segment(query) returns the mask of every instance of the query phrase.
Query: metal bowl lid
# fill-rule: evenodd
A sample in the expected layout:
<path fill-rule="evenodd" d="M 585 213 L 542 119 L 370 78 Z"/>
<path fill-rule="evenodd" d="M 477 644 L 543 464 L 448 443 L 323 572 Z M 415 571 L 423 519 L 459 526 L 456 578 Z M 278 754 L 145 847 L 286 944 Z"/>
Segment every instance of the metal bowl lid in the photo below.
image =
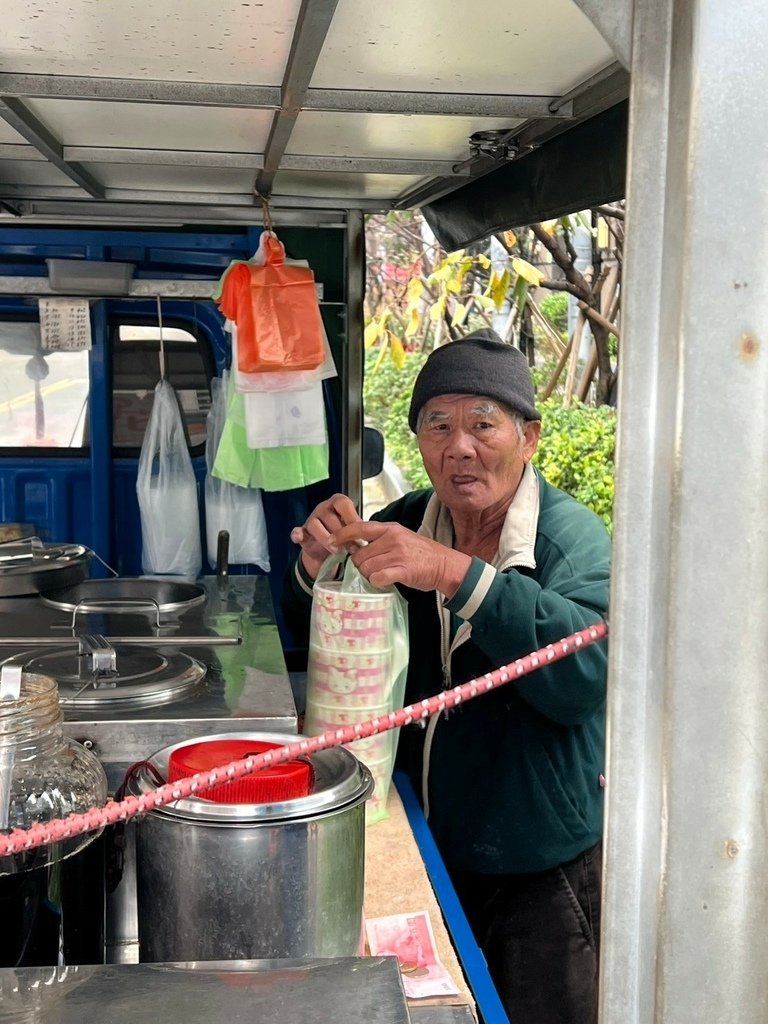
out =
<path fill-rule="evenodd" d="M 68 586 L 81 580 L 85 577 L 92 552 L 84 546 L 75 544 L 44 544 L 36 538 L 23 542 L 14 542 L 0 545 L 0 597 L 21 596 L 56 587 Z"/>
<path fill-rule="evenodd" d="M 177 700 L 196 687 L 206 674 L 205 665 L 186 654 L 136 645 L 124 646 L 118 644 L 114 647 L 116 654 L 116 671 L 112 673 L 94 673 L 75 647 L 59 648 L 42 652 L 30 651 L 12 657 L 3 664 L 21 665 L 24 671 L 53 677 L 58 683 L 60 704 L 65 708 L 92 709 L 113 707 L 125 710 L 162 704 Z"/>
<path fill-rule="evenodd" d="M 150 814 L 209 823 L 238 825 L 243 823 L 263 821 L 268 822 L 299 820 L 325 815 L 363 802 L 373 790 L 373 779 L 367 768 L 349 751 L 342 747 L 335 747 L 308 756 L 314 769 L 314 790 L 307 796 L 278 802 L 257 804 L 225 804 L 194 797 L 183 799 L 154 810 Z M 243 739 L 286 745 L 302 738 L 296 735 L 283 733 L 232 732 L 190 738 L 162 749 L 148 759 L 164 779 L 168 777 L 168 759 L 173 751 L 193 743 L 208 740 Z M 159 788 L 146 768 L 140 768 L 129 782 L 128 792 L 133 795 Z"/>
<path fill-rule="evenodd" d="M 205 590 L 198 585 L 182 582 L 142 577 L 118 577 L 105 579 L 88 579 L 74 586 L 46 592 L 41 599 L 47 605 L 58 609 L 86 614 L 92 612 L 128 613 L 157 611 L 166 612 L 187 609 L 206 602 Z"/>

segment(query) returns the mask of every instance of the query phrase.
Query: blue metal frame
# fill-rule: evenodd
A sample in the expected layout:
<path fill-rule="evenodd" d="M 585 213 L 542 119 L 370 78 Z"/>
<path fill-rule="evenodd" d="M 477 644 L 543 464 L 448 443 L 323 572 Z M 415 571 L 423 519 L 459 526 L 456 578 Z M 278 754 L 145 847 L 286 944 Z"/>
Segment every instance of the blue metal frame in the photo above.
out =
<path fill-rule="evenodd" d="M 405 774 L 398 772 L 394 776 L 394 782 L 403 804 L 412 831 L 443 914 L 456 951 L 463 968 L 484 1024 L 511 1024 L 490 976 L 485 958 L 477 943 L 463 910 L 409 779 Z"/>
<path fill-rule="evenodd" d="M 90 572 L 97 577 L 108 575 L 102 563 L 112 566 L 114 553 L 113 548 L 112 425 L 112 399 L 111 376 L 112 353 L 108 340 L 106 302 L 98 301 L 91 308 L 92 333 L 94 342 L 89 361 L 90 373 L 89 406 L 90 424 L 91 527 L 92 547 L 104 562 L 94 561 Z"/>
<path fill-rule="evenodd" d="M 92 311 L 93 345 L 91 360 L 90 451 L 43 452 L 27 460 L 21 451 L 0 452 L 0 518 L 9 521 L 27 516 L 49 540 L 77 540 L 92 548 L 121 574 L 140 574 L 140 530 L 135 488 L 137 460 L 113 453 L 111 441 L 111 375 L 108 327 L 115 316 L 156 319 L 157 307 L 153 300 L 116 298 L 95 304 Z M 257 250 L 262 227 L 242 227 L 230 232 L 134 231 L 120 228 L 91 230 L 9 227 L 0 228 L 0 274 L 10 276 L 45 276 L 45 258 L 95 259 L 135 263 L 135 277 L 189 279 L 218 277 L 233 258 L 248 258 Z M 341 429 L 335 409 L 338 381 L 324 384 L 330 446 L 330 480 L 303 489 L 263 494 L 272 569 L 269 580 L 286 655 L 298 658 L 296 666 L 303 669 L 304 647 L 292 637 L 279 611 L 284 567 L 294 550 L 288 528 L 304 521 L 312 507 L 341 487 L 342 462 Z M 208 341 L 218 375 L 230 364 L 231 351 L 223 329 L 223 318 L 212 302 L 168 298 L 162 302 L 163 318 L 197 325 Z M 283 236 L 287 246 L 307 246 L 312 258 L 325 263 L 327 302 L 336 302 L 343 311 L 343 271 L 331 256 L 327 238 L 312 242 L 311 233 L 292 227 Z M 29 314 L 37 299 L 11 296 L 0 298 L 0 312 Z M 201 489 L 205 471 L 204 458 L 195 456 L 193 462 Z M 256 567 L 232 567 L 231 574 L 262 572 Z M 333 333 L 331 312 L 324 311 L 330 337 Z M 93 573 L 102 572 L 93 561 Z M 203 572 L 211 571 L 204 560 Z"/>

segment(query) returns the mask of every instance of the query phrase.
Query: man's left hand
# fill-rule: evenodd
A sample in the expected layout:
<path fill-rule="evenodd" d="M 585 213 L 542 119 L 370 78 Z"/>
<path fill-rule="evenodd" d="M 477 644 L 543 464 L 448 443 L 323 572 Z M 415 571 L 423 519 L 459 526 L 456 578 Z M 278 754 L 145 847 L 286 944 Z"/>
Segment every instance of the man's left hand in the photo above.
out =
<path fill-rule="evenodd" d="M 347 525 L 332 535 L 334 547 L 349 549 L 354 564 L 373 586 L 381 588 L 397 583 L 422 591 L 436 590 L 450 598 L 457 591 L 471 564 L 471 557 L 416 533 L 399 524 L 370 521 Z"/>

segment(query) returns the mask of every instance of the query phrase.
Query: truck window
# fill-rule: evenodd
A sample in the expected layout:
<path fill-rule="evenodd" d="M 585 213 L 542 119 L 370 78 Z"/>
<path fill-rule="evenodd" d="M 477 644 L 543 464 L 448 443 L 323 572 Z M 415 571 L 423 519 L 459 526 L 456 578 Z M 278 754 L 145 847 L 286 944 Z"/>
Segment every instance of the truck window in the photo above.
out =
<path fill-rule="evenodd" d="M 0 325 L 0 448 L 37 448 L 82 449 L 88 446 L 86 431 L 86 413 L 89 389 L 88 351 L 50 352 L 42 350 L 39 323 L 32 321 L 1 320 Z"/>
<path fill-rule="evenodd" d="M 126 449 L 140 449 L 152 407 L 154 389 L 160 378 L 160 340 L 158 326 L 151 325 L 119 324 L 114 332 L 113 369 L 113 446 L 127 455 Z M 190 449 L 199 452 L 204 445 L 206 436 L 206 416 L 210 406 L 210 376 L 203 347 L 196 336 L 188 330 L 177 327 L 163 327 L 163 338 L 167 378 L 175 389 L 182 413 Z"/>

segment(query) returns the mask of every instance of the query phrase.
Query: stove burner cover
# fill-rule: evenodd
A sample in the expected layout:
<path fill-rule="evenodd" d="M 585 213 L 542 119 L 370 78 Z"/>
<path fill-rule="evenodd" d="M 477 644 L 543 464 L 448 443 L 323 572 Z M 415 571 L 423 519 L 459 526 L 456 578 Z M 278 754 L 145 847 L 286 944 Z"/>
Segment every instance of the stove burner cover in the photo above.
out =
<path fill-rule="evenodd" d="M 118 577 L 107 579 L 88 579 L 74 586 L 44 593 L 42 600 L 48 606 L 67 611 L 77 611 L 83 614 L 91 612 L 136 613 L 170 612 L 183 610 L 205 603 L 206 597 L 204 589 L 194 584 L 153 578 L 128 578 Z"/>
<path fill-rule="evenodd" d="M 150 647 L 116 644 L 116 671 L 97 673 L 89 669 L 87 659 L 79 655 L 76 648 L 70 647 L 45 651 L 29 651 L 7 660 L 4 664 L 21 665 L 24 672 L 43 674 L 54 678 L 58 682 L 60 703 L 64 708 L 93 709 L 110 707 L 125 709 L 161 705 L 181 699 L 194 689 L 206 675 L 206 666 L 188 655 L 165 648 L 155 650 Z"/>

